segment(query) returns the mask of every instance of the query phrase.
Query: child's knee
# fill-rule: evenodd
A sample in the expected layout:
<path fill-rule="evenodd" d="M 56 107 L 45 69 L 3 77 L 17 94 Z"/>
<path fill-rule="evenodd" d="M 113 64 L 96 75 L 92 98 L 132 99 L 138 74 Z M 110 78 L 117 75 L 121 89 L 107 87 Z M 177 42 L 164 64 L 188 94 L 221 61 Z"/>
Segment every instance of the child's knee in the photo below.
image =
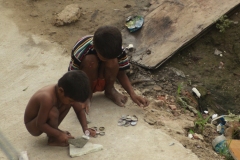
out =
<path fill-rule="evenodd" d="M 86 56 L 85 56 L 81 63 L 82 63 L 82 68 L 85 69 L 89 69 L 93 71 L 93 70 L 97 70 L 99 66 L 99 61 L 96 55 L 88 55 Z"/>
<path fill-rule="evenodd" d="M 58 119 L 59 117 L 59 112 L 57 108 L 55 107 L 53 107 L 50 111 L 48 115 L 48 119 L 51 119 L 49 120 L 54 119 Z"/>

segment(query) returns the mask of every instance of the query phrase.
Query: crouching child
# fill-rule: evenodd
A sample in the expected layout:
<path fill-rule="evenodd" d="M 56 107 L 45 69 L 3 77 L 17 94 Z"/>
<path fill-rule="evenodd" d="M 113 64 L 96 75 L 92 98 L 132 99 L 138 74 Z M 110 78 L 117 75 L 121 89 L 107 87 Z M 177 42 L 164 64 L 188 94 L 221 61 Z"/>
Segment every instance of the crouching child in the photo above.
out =
<path fill-rule="evenodd" d="M 84 72 L 80 71 L 71 71 L 66 73 L 59 79 L 57 84 L 50 85 L 42 88 L 37 91 L 30 99 L 28 103 L 25 111 L 24 120 L 25 125 L 29 133 L 34 136 L 38 136 L 45 132 L 48 137 L 48 145 L 55 146 L 68 146 L 68 139 L 75 138 L 67 131 L 61 131 L 58 127 L 69 111 L 72 106 L 74 110 L 81 125 L 83 132 L 88 130 L 91 136 L 95 136 L 96 132 L 93 130 L 88 128 L 87 123 L 85 112 L 85 103 L 91 94 L 89 82 L 88 78 Z"/>

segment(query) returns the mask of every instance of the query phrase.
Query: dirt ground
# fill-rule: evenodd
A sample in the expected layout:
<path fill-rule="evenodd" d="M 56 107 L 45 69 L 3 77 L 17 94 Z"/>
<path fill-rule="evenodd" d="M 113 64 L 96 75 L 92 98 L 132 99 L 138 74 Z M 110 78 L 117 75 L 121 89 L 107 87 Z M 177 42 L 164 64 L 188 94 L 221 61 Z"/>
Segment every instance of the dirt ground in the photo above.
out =
<path fill-rule="evenodd" d="M 194 127 L 193 123 L 197 116 L 192 112 L 181 107 L 177 102 L 177 97 L 181 94 L 189 97 L 194 100 L 191 102 L 197 107 L 196 99 L 191 95 L 191 87 L 200 87 L 204 95 L 201 103 L 204 108 L 206 107 L 214 113 L 222 114 L 226 114 L 230 111 L 235 114 L 240 114 L 240 109 L 239 105 L 240 101 L 239 93 L 240 85 L 240 25 L 236 22 L 240 22 L 240 7 L 238 7 L 229 18 L 235 22 L 227 29 L 225 33 L 220 33 L 214 25 L 210 31 L 186 48 L 177 53 L 164 64 L 155 70 L 146 70 L 137 66 L 132 66 L 132 68 L 128 73 L 134 87 L 136 88 L 153 102 L 146 110 L 145 121 L 152 125 L 157 129 L 161 129 L 179 141 L 187 148 L 191 149 L 201 160 L 214 159 L 223 159 L 212 150 L 211 141 L 215 135 L 217 135 L 216 131 L 210 127 L 205 130 L 203 134 L 205 140 L 197 139 L 188 139 L 187 132 Z M 87 1 L 81 0 L 60 0 L 56 1 L 38 0 L 29 0 L 19 1 L 9 0 L 1 2 L 4 7 L 9 8 L 15 12 L 11 17 L 23 33 L 27 31 L 62 45 L 70 59 L 71 49 L 76 41 L 81 37 L 88 34 L 93 34 L 98 27 L 104 25 L 113 25 L 117 27 L 121 30 L 125 28 L 124 24 L 127 17 L 131 15 L 141 14 L 142 15 L 147 14 L 148 8 L 156 1 L 142 0 L 124 0 L 120 1 L 106 0 L 102 1 L 92 0 Z M 57 27 L 53 25 L 56 14 L 62 11 L 67 5 L 75 3 L 81 5 L 81 15 L 78 21 L 65 26 Z M 222 51 L 222 57 L 214 54 L 215 49 Z M 176 109 L 169 108 L 169 105 L 175 105 Z M 185 127 L 185 131 L 181 130 Z M 141 79 L 146 81 L 139 81 Z"/>

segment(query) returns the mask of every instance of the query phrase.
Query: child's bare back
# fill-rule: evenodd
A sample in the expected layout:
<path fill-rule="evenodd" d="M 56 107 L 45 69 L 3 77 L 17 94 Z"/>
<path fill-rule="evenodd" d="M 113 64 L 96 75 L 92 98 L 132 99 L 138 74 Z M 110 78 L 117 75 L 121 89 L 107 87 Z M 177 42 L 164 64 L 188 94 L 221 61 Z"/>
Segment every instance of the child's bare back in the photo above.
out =
<path fill-rule="evenodd" d="M 42 133 L 46 133 L 49 138 L 48 141 L 48 145 L 61 146 L 68 146 L 68 139 L 73 138 L 69 132 L 65 131 L 61 131 L 58 127 L 69 111 L 72 106 L 76 113 L 79 120 L 81 122 L 83 131 L 89 130 L 93 137 L 95 133 L 87 128 L 86 118 L 83 103 L 89 98 L 90 92 L 90 88 L 88 79 L 83 72 L 75 71 L 66 73 L 60 80 L 59 78 L 58 84 L 52 85 L 47 86 L 39 90 L 32 96 L 27 105 L 25 112 L 24 118 L 24 122 L 29 133 L 34 136 L 38 136 L 42 134 Z"/>

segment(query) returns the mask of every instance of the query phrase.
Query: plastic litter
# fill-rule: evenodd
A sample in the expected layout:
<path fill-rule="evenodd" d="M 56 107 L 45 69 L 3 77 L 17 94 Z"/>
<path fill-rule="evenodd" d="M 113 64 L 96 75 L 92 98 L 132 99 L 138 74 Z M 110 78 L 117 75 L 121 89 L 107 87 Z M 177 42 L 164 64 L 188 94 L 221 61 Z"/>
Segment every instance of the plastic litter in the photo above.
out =
<path fill-rule="evenodd" d="M 130 32 L 134 32 L 140 29 L 141 28 L 142 28 L 144 21 L 143 17 L 141 16 L 135 16 L 133 17 L 131 16 L 127 18 L 126 21 L 125 25 L 128 29 Z"/>
<path fill-rule="evenodd" d="M 196 94 L 199 99 L 201 96 L 200 92 L 195 88 L 192 88 L 192 91 Z"/>
<path fill-rule="evenodd" d="M 223 153 L 221 154 L 229 152 L 227 146 L 226 141 L 226 137 L 223 135 L 219 135 L 221 136 L 217 136 L 212 142 L 212 145 L 214 149 L 217 153 Z"/>
<path fill-rule="evenodd" d="M 218 117 L 218 114 L 213 114 L 212 117 L 213 120 L 215 118 Z"/>

